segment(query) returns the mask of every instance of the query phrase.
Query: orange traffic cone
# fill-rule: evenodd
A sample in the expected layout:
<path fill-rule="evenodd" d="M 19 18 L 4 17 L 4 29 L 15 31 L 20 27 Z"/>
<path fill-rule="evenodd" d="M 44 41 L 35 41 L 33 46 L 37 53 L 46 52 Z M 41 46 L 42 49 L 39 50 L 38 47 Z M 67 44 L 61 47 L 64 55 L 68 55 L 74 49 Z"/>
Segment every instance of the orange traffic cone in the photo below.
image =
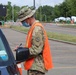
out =
<path fill-rule="evenodd" d="M 20 62 L 19 64 L 17 64 L 19 72 L 20 72 L 20 75 L 22 75 L 22 70 Z"/>

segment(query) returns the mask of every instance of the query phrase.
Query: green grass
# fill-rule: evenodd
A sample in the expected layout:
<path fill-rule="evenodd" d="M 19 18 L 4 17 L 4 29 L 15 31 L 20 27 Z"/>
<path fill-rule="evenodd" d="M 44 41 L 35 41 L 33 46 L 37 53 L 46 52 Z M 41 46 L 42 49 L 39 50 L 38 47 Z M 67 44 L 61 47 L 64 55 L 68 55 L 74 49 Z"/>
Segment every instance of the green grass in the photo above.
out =
<path fill-rule="evenodd" d="M 61 40 L 65 41 L 72 42 L 76 43 L 76 36 L 69 35 L 65 34 L 63 34 L 52 32 L 47 32 L 48 38 L 51 38 Z M 22 26 L 12 26 L 9 28 L 13 28 L 13 29 L 25 32 L 28 32 L 28 28 L 26 28 Z"/>
<path fill-rule="evenodd" d="M 76 36 L 69 35 L 65 34 L 56 33 L 52 32 L 47 32 L 48 37 L 51 38 L 52 38 L 65 41 L 72 42 L 76 43 Z"/>
<path fill-rule="evenodd" d="M 26 28 L 22 26 L 11 26 L 10 28 L 21 31 L 26 32 L 28 32 L 28 28 Z"/>
<path fill-rule="evenodd" d="M 76 28 L 76 23 L 75 25 L 71 25 L 67 24 L 68 25 L 61 25 L 61 27 L 70 28 Z"/>

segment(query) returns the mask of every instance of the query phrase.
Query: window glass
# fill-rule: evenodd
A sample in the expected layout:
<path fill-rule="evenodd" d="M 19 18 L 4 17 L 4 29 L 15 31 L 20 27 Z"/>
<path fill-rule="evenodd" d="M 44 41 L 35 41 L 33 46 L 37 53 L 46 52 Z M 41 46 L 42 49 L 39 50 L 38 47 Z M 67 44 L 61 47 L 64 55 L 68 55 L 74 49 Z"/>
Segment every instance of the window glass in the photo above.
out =
<path fill-rule="evenodd" d="M 0 61 L 7 61 L 8 60 L 8 56 L 5 48 L 1 38 L 0 39 Z"/>

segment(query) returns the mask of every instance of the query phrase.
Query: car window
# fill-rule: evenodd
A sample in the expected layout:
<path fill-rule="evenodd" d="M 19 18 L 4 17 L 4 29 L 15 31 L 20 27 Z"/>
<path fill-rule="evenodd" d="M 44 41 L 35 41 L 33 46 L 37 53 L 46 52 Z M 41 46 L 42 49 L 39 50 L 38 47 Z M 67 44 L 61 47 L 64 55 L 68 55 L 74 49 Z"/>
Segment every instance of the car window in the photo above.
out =
<path fill-rule="evenodd" d="M 0 61 L 7 61 L 8 60 L 8 56 L 4 45 L 1 38 L 0 39 Z"/>

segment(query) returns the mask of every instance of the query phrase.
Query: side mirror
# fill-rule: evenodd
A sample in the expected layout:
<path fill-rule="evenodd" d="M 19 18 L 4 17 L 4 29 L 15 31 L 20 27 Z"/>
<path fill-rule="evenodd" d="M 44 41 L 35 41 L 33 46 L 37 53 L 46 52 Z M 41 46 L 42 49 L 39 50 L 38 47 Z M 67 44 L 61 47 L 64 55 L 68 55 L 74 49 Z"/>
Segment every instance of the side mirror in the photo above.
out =
<path fill-rule="evenodd" d="M 23 62 L 29 58 L 29 49 L 28 48 L 20 47 L 16 50 L 16 62 L 18 63 Z"/>

